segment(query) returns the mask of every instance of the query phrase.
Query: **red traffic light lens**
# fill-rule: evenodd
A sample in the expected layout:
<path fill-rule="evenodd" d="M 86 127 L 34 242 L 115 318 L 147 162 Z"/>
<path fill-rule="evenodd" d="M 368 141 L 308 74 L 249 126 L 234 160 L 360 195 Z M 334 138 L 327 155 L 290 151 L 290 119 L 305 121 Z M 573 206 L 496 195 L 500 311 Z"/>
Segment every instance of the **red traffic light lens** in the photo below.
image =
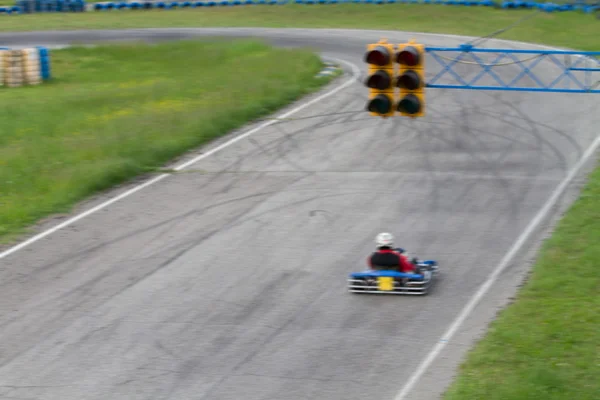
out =
<path fill-rule="evenodd" d="M 402 112 L 408 114 L 415 114 L 421 111 L 421 103 L 419 99 L 415 96 L 410 94 L 406 96 L 401 100 L 400 100 L 397 106 L 397 111 Z"/>
<path fill-rule="evenodd" d="M 365 59 L 367 63 L 372 64 L 379 66 L 384 66 L 389 64 L 391 56 L 387 48 L 382 46 L 378 46 L 372 50 L 367 53 Z"/>
<path fill-rule="evenodd" d="M 396 86 L 403 89 L 414 90 L 418 89 L 422 86 L 420 76 L 414 71 L 407 71 L 402 75 L 398 77 L 397 81 Z"/>
<path fill-rule="evenodd" d="M 390 88 L 392 84 L 391 80 L 392 80 L 391 76 L 385 71 L 378 71 L 372 75 L 367 79 L 366 84 L 367 87 L 380 90 L 384 90 Z"/>
<path fill-rule="evenodd" d="M 416 48 L 411 46 L 407 46 L 401 51 L 397 53 L 396 58 L 396 62 L 397 62 L 403 65 L 410 66 L 416 66 L 420 61 L 420 55 Z"/>

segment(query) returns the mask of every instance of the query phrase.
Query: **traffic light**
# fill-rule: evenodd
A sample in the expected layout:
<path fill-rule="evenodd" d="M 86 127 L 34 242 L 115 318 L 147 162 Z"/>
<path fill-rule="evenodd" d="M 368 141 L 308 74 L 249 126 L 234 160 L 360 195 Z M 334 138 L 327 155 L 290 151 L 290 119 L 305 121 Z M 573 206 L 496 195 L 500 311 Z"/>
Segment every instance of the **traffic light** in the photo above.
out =
<path fill-rule="evenodd" d="M 365 60 L 369 65 L 369 75 L 364 84 L 369 88 L 369 100 L 367 108 L 371 115 L 387 117 L 395 115 L 395 90 L 394 82 L 396 77 L 394 59 L 394 44 L 388 44 L 385 40 L 381 40 L 377 43 L 368 45 Z"/>
<path fill-rule="evenodd" d="M 419 117 L 424 116 L 425 100 L 425 70 L 424 66 L 425 56 L 424 45 L 411 42 L 398 45 L 398 51 L 395 55 L 395 61 L 400 65 L 398 76 L 395 83 L 396 87 L 400 88 L 400 94 L 399 99 L 396 105 L 396 109 L 402 116 Z"/>

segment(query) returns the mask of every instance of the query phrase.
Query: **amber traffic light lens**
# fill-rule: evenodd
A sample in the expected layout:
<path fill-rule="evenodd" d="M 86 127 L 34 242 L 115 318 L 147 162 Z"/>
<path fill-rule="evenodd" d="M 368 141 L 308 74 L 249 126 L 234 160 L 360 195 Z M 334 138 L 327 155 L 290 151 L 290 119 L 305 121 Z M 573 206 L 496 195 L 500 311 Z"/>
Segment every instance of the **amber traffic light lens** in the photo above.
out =
<path fill-rule="evenodd" d="M 366 85 L 367 87 L 379 90 L 384 90 L 390 88 L 392 83 L 391 81 L 392 79 L 388 73 L 384 71 L 378 71 L 370 76 L 367 80 Z"/>
<path fill-rule="evenodd" d="M 403 89 L 415 90 L 421 87 L 421 80 L 419 75 L 414 71 L 407 71 L 402 75 L 398 77 L 396 86 Z"/>

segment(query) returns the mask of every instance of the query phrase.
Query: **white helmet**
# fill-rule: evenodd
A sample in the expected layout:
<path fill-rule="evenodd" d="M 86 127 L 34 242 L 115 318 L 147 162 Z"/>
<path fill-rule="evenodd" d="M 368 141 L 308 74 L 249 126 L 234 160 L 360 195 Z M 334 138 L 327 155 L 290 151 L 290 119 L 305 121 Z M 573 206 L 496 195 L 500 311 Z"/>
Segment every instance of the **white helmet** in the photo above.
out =
<path fill-rule="evenodd" d="M 393 235 L 389 233 L 384 232 L 379 234 L 378 234 L 375 240 L 375 242 L 377 246 L 377 248 L 384 247 L 392 247 L 394 243 L 394 239 Z"/>

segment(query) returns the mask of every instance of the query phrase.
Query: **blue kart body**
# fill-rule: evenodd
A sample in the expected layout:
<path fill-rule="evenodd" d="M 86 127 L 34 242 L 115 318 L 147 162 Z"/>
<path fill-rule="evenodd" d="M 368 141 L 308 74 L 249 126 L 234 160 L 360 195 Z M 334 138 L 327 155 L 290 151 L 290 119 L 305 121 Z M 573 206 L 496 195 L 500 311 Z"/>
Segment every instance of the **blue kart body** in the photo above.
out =
<path fill-rule="evenodd" d="M 427 294 L 433 282 L 438 270 L 437 261 L 433 260 L 424 260 L 417 263 L 417 273 L 404 273 L 392 270 L 369 270 L 351 273 L 348 278 L 348 290 L 352 293 L 366 293 L 406 295 L 422 295 Z"/>

